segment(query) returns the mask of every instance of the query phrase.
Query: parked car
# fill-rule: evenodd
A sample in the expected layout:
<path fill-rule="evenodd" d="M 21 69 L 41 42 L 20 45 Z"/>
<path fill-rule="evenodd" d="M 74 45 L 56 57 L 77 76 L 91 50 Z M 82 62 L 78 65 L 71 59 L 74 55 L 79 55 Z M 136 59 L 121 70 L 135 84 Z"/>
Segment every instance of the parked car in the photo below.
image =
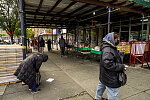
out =
<path fill-rule="evenodd" d="M 6 44 L 10 44 L 12 42 L 9 40 L 4 40 L 5 45 Z"/>

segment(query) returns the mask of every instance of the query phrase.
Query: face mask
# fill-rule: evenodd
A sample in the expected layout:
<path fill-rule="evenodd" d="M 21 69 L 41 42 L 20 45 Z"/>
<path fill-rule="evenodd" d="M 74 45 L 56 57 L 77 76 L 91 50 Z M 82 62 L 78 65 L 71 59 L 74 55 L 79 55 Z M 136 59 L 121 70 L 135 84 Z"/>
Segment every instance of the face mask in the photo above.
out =
<path fill-rule="evenodd" d="M 116 47 L 119 43 L 119 40 L 117 40 L 117 42 L 115 42 Z"/>

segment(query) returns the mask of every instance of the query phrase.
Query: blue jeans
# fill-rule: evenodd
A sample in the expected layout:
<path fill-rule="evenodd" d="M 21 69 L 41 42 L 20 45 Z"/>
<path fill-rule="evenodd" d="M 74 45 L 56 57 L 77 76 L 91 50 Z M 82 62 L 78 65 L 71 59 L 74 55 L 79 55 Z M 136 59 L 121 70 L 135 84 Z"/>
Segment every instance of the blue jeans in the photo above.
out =
<path fill-rule="evenodd" d="M 37 91 L 36 88 L 36 82 L 35 80 L 32 86 L 29 86 L 29 90 L 30 88 L 32 92 L 36 92 Z"/>
<path fill-rule="evenodd" d="M 98 100 L 102 100 L 102 97 L 105 90 L 106 88 L 107 92 L 108 100 L 118 100 L 118 88 L 111 88 L 104 85 L 99 81 L 97 88 L 95 99 Z"/>

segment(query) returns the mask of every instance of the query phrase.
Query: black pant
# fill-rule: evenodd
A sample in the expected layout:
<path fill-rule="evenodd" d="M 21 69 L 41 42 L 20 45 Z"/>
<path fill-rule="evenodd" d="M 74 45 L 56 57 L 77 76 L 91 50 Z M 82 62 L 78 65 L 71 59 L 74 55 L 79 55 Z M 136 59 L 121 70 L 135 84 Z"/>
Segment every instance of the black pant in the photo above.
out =
<path fill-rule="evenodd" d="M 52 50 L 51 49 L 51 45 L 48 44 L 48 51 Z"/>
<path fill-rule="evenodd" d="M 61 53 L 61 55 L 64 55 L 65 49 L 65 47 L 60 47 Z"/>

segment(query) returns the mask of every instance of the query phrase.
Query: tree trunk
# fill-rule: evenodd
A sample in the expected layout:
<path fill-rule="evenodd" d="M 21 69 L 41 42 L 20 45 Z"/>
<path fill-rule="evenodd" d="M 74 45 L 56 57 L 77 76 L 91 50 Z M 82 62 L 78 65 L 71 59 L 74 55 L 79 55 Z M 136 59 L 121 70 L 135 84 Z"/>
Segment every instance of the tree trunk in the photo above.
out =
<path fill-rule="evenodd" d="M 19 36 L 17 36 L 18 41 L 18 45 L 20 41 L 19 40 Z"/>
<path fill-rule="evenodd" d="M 11 43 L 14 44 L 13 39 L 13 34 L 10 35 L 11 39 Z"/>

